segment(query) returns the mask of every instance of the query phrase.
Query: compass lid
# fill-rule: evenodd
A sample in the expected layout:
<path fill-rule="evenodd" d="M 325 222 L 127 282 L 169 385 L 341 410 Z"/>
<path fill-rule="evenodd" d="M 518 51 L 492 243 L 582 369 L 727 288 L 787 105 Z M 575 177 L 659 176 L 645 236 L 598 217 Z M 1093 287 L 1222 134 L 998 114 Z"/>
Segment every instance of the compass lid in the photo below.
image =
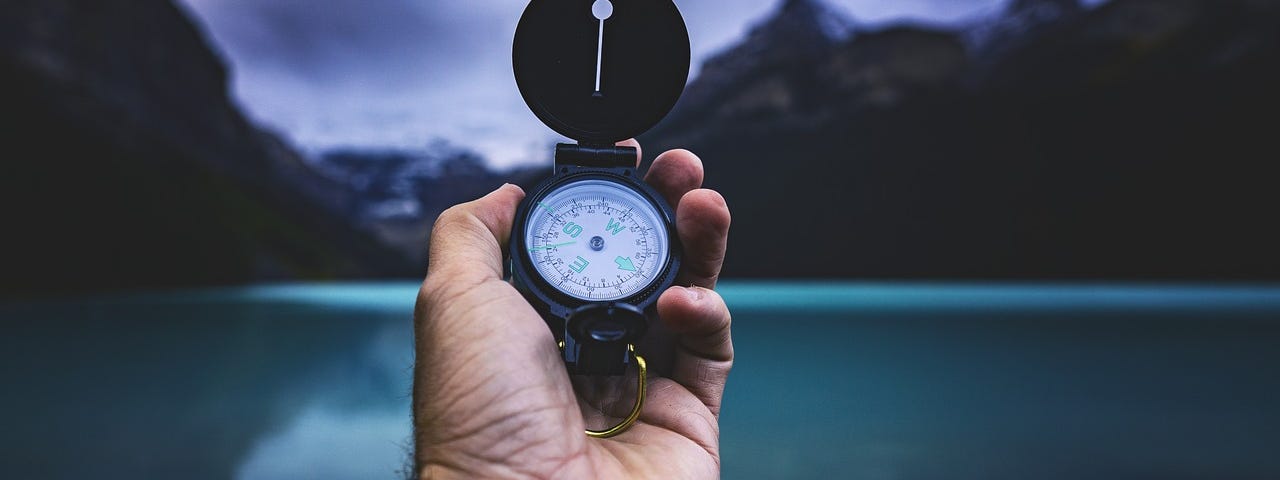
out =
<path fill-rule="evenodd" d="M 636 136 L 652 128 L 668 114 L 681 95 L 688 79 L 690 64 L 690 43 L 687 29 L 676 5 L 670 0 L 531 0 L 516 30 L 513 51 L 513 64 L 516 80 L 526 104 L 541 121 L 560 134 L 585 144 L 607 145 Z"/>

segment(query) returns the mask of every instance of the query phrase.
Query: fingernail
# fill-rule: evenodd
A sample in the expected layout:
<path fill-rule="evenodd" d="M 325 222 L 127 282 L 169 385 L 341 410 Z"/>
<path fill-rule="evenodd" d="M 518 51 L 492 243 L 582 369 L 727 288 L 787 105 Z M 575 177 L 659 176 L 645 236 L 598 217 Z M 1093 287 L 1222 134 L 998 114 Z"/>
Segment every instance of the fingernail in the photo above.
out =
<path fill-rule="evenodd" d="M 510 183 L 505 183 L 491 193 L 496 193 L 500 192 L 504 190 L 511 189 L 513 188 L 523 193 L 523 189 L 522 189 L 517 185 Z"/>

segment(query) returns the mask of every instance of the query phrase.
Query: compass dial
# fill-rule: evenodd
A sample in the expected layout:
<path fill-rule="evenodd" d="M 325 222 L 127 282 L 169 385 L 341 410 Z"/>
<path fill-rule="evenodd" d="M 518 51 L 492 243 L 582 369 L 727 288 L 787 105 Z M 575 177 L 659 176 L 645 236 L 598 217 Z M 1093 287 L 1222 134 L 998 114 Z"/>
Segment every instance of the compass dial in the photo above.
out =
<path fill-rule="evenodd" d="M 615 301 L 635 295 L 651 284 L 663 271 L 669 259 L 669 239 L 662 213 L 652 203 L 637 192 L 618 183 L 601 180 L 583 180 L 559 187 L 541 199 L 532 209 L 526 225 L 525 245 L 537 272 L 551 285 L 564 294 L 585 301 Z"/>

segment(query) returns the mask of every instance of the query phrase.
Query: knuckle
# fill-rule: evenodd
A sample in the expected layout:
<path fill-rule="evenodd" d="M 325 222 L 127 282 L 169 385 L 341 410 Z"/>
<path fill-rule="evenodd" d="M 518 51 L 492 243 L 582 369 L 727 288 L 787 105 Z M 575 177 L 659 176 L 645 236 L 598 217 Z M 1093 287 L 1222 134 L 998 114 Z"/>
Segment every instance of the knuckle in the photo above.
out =
<path fill-rule="evenodd" d="M 447 209 L 440 214 L 437 219 L 432 234 L 469 223 L 474 217 L 469 204 L 459 204 Z"/>

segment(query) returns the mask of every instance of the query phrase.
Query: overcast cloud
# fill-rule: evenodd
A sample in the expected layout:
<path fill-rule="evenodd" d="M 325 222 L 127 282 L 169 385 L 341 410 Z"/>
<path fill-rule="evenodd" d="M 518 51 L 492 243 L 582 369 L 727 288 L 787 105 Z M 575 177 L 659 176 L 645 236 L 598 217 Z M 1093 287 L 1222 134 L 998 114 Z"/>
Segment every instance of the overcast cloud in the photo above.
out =
<path fill-rule="evenodd" d="M 256 121 L 278 130 L 308 152 L 343 146 L 379 148 L 418 148 L 439 137 L 478 150 L 499 167 L 548 158 L 547 146 L 558 138 L 528 112 L 520 98 L 510 70 L 510 42 L 525 2 L 520 0 L 183 0 L 232 67 L 234 96 Z M 689 25 L 696 63 L 730 44 L 752 24 L 765 17 L 782 0 L 677 0 Z M 939 23 L 957 22 L 998 10 L 1007 0 L 828 0 L 865 25 L 905 20 Z"/>

